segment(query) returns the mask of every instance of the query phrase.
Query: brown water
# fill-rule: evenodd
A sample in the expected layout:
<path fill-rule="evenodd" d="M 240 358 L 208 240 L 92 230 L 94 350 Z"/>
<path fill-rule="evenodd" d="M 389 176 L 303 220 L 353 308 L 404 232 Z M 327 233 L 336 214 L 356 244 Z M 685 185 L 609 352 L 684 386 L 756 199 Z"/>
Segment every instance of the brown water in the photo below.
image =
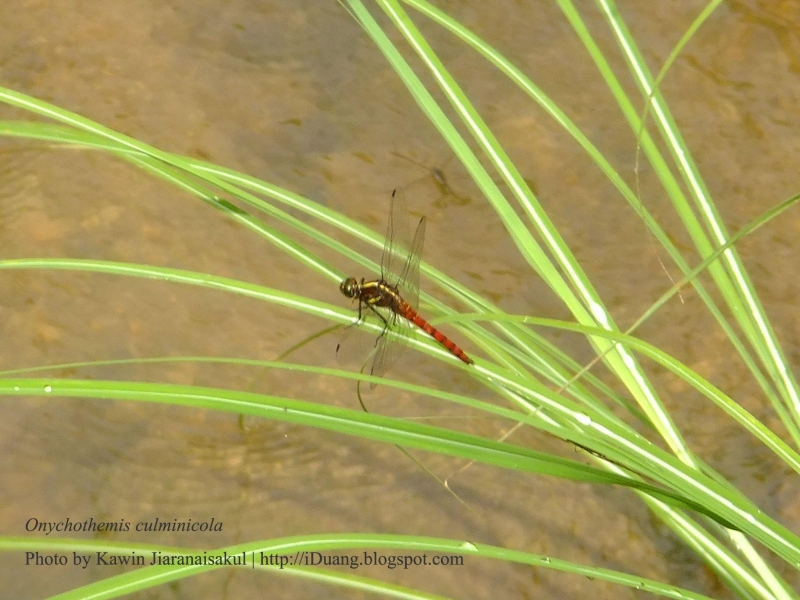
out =
<path fill-rule="evenodd" d="M 166 150 L 201 157 L 291 189 L 382 230 L 392 187 L 412 186 L 411 211 L 429 217 L 425 259 L 509 311 L 567 319 L 566 311 L 519 258 L 496 217 L 357 25 L 334 2 L 16 2 L 0 6 L 0 84 L 48 100 Z M 468 539 L 641 574 L 719 597 L 728 597 L 717 578 L 644 510 L 629 492 L 474 466 L 454 480 L 453 487 L 475 512 L 470 512 L 395 448 L 306 428 L 215 413 L 137 403 L 10 398 L 3 401 L 0 524 L 3 534 L 23 536 L 26 519 L 223 520 L 223 533 L 168 537 L 140 534 L 110 536 L 119 541 L 210 547 L 311 532 L 388 532 Z M 342 305 L 338 289 L 197 200 L 120 162 L 94 153 L 4 142 L 0 164 L 0 237 L 3 257 L 83 257 L 163 265 L 235 277 Z M 798 190 L 800 50 L 795 36 L 800 20 L 796 2 L 729 2 L 717 10 L 664 81 L 663 91 L 731 231 Z M 112 358 L 203 355 L 270 359 L 328 324 L 301 314 L 215 292 L 156 282 L 68 272 L 2 271 L 0 369 Z M 638 219 L 565 133 L 520 93 L 436 27 L 423 28 L 514 158 L 624 328 L 670 284 Z M 502 51 L 543 87 L 632 182 L 636 142 L 562 14 L 548 2 L 446 2 L 442 7 Z M 694 450 L 789 528 L 800 526 L 797 478 L 693 391 L 662 375 L 653 375 Z M 458 598 L 639 598 L 638 593 L 582 578 L 497 562 L 469 560 L 467 567 L 358 572 Z M 685 294 L 639 332 L 705 375 L 772 426 L 776 420 L 693 294 Z M 247 389 L 358 408 L 352 384 L 282 373 L 180 363 L 168 365 L 62 370 L 62 376 L 160 381 Z M 743 242 L 742 254 L 790 359 L 798 353 L 796 211 Z M 248 571 L 220 571 L 134 595 L 138 598 L 360 598 L 359 593 Z M 704 3 L 686 0 L 672 3 L 619 2 L 620 9 L 655 72 Z M 23 567 L 20 553 L 6 553 L 0 561 L 0 597 L 17 599 L 40 598 L 113 574 L 118 570 Z M 479 396 L 484 393 L 465 375 L 410 352 L 396 368 L 416 380 Z M 373 411 L 406 416 L 459 414 L 456 409 L 378 389 L 368 397 Z M 328 335 L 291 357 L 296 361 L 333 367 L 336 339 Z M 649 170 L 640 181 L 646 204 L 675 232 L 675 221 Z M 614 44 L 595 8 L 585 2 L 585 18 L 603 46 L 613 52 Z M 555 441 L 518 433 L 513 442 L 578 457 Z M 444 478 L 462 465 L 458 461 L 421 455 L 429 467 Z M 480 420 L 465 427 L 483 435 L 500 435 L 504 424 Z M 591 358 L 585 347 L 563 339 L 581 361 Z M 4 108 L 3 119 L 21 115 Z"/>

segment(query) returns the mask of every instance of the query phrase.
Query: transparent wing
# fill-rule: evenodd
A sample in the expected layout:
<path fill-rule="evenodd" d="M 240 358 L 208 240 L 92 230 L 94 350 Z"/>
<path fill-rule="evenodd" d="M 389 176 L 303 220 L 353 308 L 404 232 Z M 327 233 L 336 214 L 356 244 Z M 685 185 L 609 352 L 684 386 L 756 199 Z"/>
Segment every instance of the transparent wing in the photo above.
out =
<path fill-rule="evenodd" d="M 392 285 L 396 284 L 401 278 L 409 251 L 410 243 L 410 237 L 408 227 L 408 215 L 405 195 L 401 189 L 397 189 L 392 192 L 387 230 L 381 262 L 381 275 L 383 280 Z"/>
<path fill-rule="evenodd" d="M 365 372 L 375 376 L 383 376 L 405 350 L 408 339 L 410 324 L 404 319 L 389 311 L 380 312 L 376 309 L 364 307 L 362 319 L 347 327 L 342 334 L 336 352 L 337 362 L 342 365 L 355 364 L 364 365 L 370 362 Z M 376 384 L 371 384 L 369 388 L 374 388 Z"/>
<path fill-rule="evenodd" d="M 425 216 L 419 221 L 409 253 L 399 280 L 397 284 L 398 291 L 405 301 L 414 308 L 417 308 L 419 296 L 419 283 L 420 279 L 419 268 L 421 256 L 423 248 L 426 224 Z"/>
<path fill-rule="evenodd" d="M 376 347 L 376 352 L 369 373 L 378 377 L 383 376 L 398 359 L 405 350 L 410 334 L 410 323 L 403 318 L 394 313 L 390 313 L 388 323 L 389 327 L 385 328 L 378 341 Z M 371 384 L 369 388 L 374 388 L 376 384 Z"/>
<path fill-rule="evenodd" d="M 341 365 L 364 365 L 371 356 L 376 352 L 379 341 L 378 337 L 385 326 L 384 324 L 373 311 L 365 308 L 361 319 L 343 329 L 336 350 L 336 360 Z"/>

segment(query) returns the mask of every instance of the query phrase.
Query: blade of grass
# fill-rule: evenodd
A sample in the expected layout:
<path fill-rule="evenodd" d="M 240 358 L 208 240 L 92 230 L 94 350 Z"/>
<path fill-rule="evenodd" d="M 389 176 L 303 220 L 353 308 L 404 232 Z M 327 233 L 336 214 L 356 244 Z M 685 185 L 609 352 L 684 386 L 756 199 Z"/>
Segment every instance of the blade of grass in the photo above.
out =
<path fill-rule="evenodd" d="M 708 597 L 674 586 L 609 569 L 586 566 L 545 556 L 467 541 L 428 537 L 379 534 L 346 533 L 287 537 L 248 543 L 216 549 L 215 553 L 239 554 L 243 552 L 249 557 L 258 554 L 298 557 L 305 553 L 356 549 L 397 550 L 409 553 L 432 552 L 463 557 L 492 559 L 551 569 L 606 581 L 669 598 L 699 600 L 708 600 Z M 75 595 L 54 597 L 63 600 L 112 598 L 190 575 L 221 568 L 217 565 L 202 565 L 194 569 L 188 570 L 179 566 L 148 567 L 109 578 L 72 591 Z M 24 537 L 0 537 L 0 550 L 10 551 L 27 549 L 33 547 L 40 550 L 106 552 L 123 554 L 133 552 L 161 551 L 172 556 L 196 556 L 198 551 L 185 549 L 89 540 L 42 540 Z M 320 579 L 329 578 L 334 583 L 358 589 L 387 593 L 390 597 L 429 598 L 426 594 L 363 578 L 354 578 L 337 572 L 284 567 L 287 574 Z M 281 569 L 256 563 L 253 568 L 275 572 Z M 410 596 L 396 595 L 409 592 Z M 91 595 L 92 593 L 113 595 Z"/>
<path fill-rule="evenodd" d="M 794 423 L 786 427 L 792 432 L 797 432 L 800 427 L 800 391 L 767 317 L 738 254 L 731 247 L 718 268 L 712 267 L 711 272 L 733 314 L 785 400 L 788 411 Z M 643 96 L 650 99 L 651 111 L 668 147 L 716 245 L 724 245 L 729 236 L 693 159 L 692 154 L 675 123 L 663 98 L 653 83 L 653 79 L 632 37 L 629 33 L 612 0 L 598 0 L 598 4 L 609 22 Z M 714 251 L 694 216 L 689 217 L 690 208 L 681 204 L 680 215 L 692 222 L 686 227 L 704 258 Z M 723 271 L 723 265 L 727 266 L 730 277 Z M 671 196 L 674 203 L 683 199 Z M 800 438 L 794 441 L 800 445 Z"/>
<path fill-rule="evenodd" d="M 514 82 L 537 103 L 576 140 L 641 217 L 649 229 L 669 254 L 684 274 L 689 273 L 691 269 L 670 239 L 641 203 L 638 197 L 591 142 L 551 100 L 523 73 L 489 44 L 445 14 L 423 0 L 403 0 L 408 4 L 447 29 L 474 49 Z M 691 278 L 691 283 L 750 370 L 779 414 L 786 413 L 774 389 L 764 378 L 754 359 L 698 278 Z M 660 76 L 664 75 L 680 49 L 719 3 L 713 0 L 693 23 L 669 58 Z M 643 143 L 647 145 L 654 160 L 658 157 L 653 141 L 644 129 L 642 116 L 639 120 L 639 129 L 637 135 L 637 166 L 639 153 Z M 800 432 L 795 427 L 792 419 L 784 417 L 784 422 L 795 440 L 800 440 Z M 666 178 L 665 185 L 668 189 L 679 190 L 665 167 L 661 172 Z M 621 90 L 620 86 L 614 86 L 613 90 Z M 487 308 L 486 312 L 497 312 Z"/>
<path fill-rule="evenodd" d="M 240 413 L 326 429 L 332 431 L 477 461 L 500 467 L 551 475 L 584 482 L 616 484 L 636 489 L 676 507 L 694 510 L 732 526 L 738 525 L 697 502 L 656 486 L 589 466 L 579 462 L 431 425 L 326 405 L 238 391 L 169 384 L 156 384 L 120 381 L 81 381 L 52 378 L 48 379 L 0 379 L 0 395 L 32 395 L 52 397 L 77 397 L 155 402 Z M 766 520 L 761 524 L 770 529 L 778 524 L 769 524 Z"/>

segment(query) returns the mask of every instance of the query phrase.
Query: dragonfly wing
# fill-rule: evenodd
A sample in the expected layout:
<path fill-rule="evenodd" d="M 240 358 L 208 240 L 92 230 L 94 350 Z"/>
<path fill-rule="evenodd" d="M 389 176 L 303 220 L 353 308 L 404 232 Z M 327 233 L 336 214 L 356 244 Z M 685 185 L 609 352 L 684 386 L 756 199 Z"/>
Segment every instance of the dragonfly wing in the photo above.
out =
<path fill-rule="evenodd" d="M 408 339 L 410 324 L 406 320 L 391 312 L 380 312 L 376 309 L 364 306 L 362 318 L 343 330 L 336 352 L 337 362 L 342 365 L 356 364 L 364 366 L 370 361 L 366 373 L 380 377 L 394 364 L 405 349 Z M 374 388 L 376 384 L 371 384 L 369 388 Z"/>
<path fill-rule="evenodd" d="M 346 327 L 342 332 L 336 350 L 336 359 L 341 366 L 354 364 L 364 365 L 372 354 L 376 352 L 379 341 L 378 336 L 380 331 L 384 328 L 384 324 L 372 310 L 365 309 L 361 319 Z"/>
<path fill-rule="evenodd" d="M 392 193 L 387 230 L 381 262 L 381 275 L 383 280 L 393 285 L 401 279 L 409 249 L 408 213 L 404 192 L 400 189 L 395 189 Z"/>
<path fill-rule="evenodd" d="M 419 222 L 415 233 L 414 238 L 399 280 L 397 285 L 399 293 L 407 303 L 416 309 L 418 304 L 419 294 L 420 270 L 419 266 L 424 242 L 426 223 L 425 217 L 422 217 Z"/>
<path fill-rule="evenodd" d="M 403 318 L 391 312 L 389 326 L 383 332 L 376 346 L 377 349 L 370 370 L 370 374 L 379 377 L 384 375 L 390 367 L 394 364 L 404 351 L 410 335 L 410 323 Z M 370 385 L 375 388 L 375 383 Z"/>

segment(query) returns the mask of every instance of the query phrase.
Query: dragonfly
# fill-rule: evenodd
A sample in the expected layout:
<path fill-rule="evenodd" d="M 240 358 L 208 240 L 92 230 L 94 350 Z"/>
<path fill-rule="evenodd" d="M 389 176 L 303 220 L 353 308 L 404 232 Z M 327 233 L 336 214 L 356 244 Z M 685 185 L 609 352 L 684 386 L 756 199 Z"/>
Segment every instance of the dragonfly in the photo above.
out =
<path fill-rule="evenodd" d="M 456 344 L 416 312 L 419 295 L 419 266 L 424 240 L 426 220 L 424 216 L 419 219 L 413 239 L 409 245 L 408 215 L 403 191 L 396 189 L 392 192 L 387 230 L 381 262 L 380 279 L 368 280 L 350 277 L 341 282 L 339 289 L 343 295 L 358 302 L 358 318 L 355 323 L 347 328 L 337 348 L 337 359 L 341 362 L 349 362 L 351 349 L 359 345 L 356 340 L 359 336 L 363 340 L 364 336 L 356 333 L 366 321 L 376 324 L 382 330 L 377 339 L 371 343 L 374 353 L 369 373 L 375 376 L 381 376 L 396 362 L 408 339 L 408 333 L 403 331 L 412 323 L 429 335 L 452 354 L 467 364 L 473 364 L 472 359 Z"/>

